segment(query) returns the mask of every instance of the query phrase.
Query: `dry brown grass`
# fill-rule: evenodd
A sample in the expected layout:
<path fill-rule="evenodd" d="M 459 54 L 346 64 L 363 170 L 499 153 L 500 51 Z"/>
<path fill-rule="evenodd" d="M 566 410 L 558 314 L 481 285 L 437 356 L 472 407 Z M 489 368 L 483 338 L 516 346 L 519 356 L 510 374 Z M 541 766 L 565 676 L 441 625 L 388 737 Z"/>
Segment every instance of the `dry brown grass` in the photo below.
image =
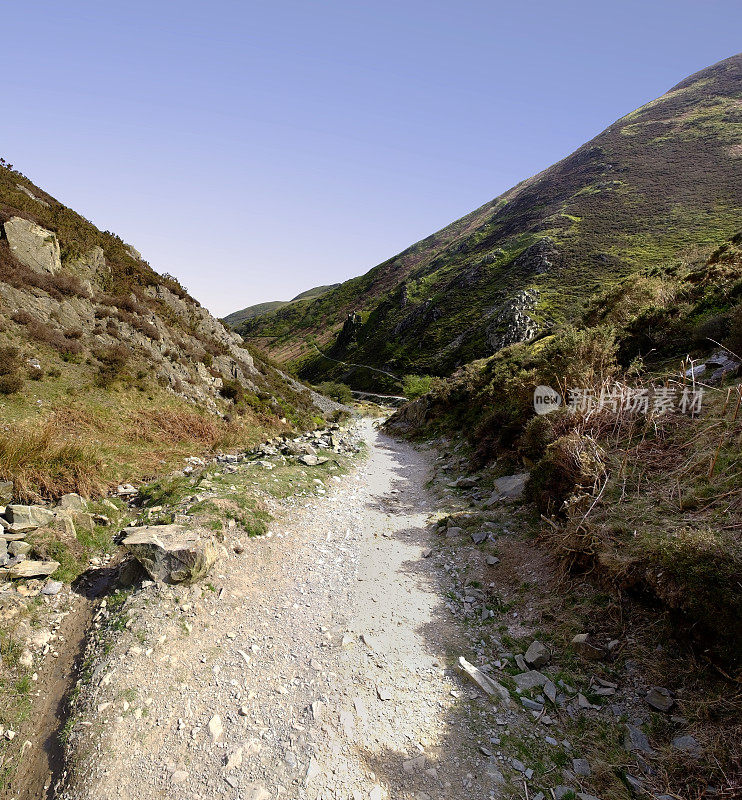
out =
<path fill-rule="evenodd" d="M 16 498 L 28 501 L 57 498 L 64 493 L 74 491 L 86 496 L 100 495 L 121 481 L 149 479 L 183 465 L 184 457 L 253 446 L 271 432 L 250 413 L 228 422 L 214 415 L 198 412 L 163 391 L 149 398 L 123 390 L 101 393 L 96 404 L 90 397 L 58 406 L 41 420 L 31 419 L 0 429 L 0 480 L 14 480 Z"/>
<path fill-rule="evenodd" d="M 19 499 L 34 501 L 47 497 L 57 497 L 67 492 L 75 491 L 87 496 L 102 491 L 107 483 L 102 479 L 100 457 L 92 447 L 70 436 L 70 432 L 62 427 L 57 419 L 51 419 L 40 428 L 28 425 L 11 430 L 5 429 L 0 436 L 0 479 L 14 481 L 14 495 Z"/>
<path fill-rule="evenodd" d="M 742 566 L 742 411 L 736 403 L 742 396 L 742 388 L 708 393 L 702 413 L 696 417 L 673 413 L 649 416 L 605 411 L 579 416 L 560 415 L 553 423 L 558 440 L 550 449 L 576 437 L 581 441 L 599 441 L 604 449 L 606 470 L 591 485 L 575 481 L 575 488 L 561 507 L 561 522 L 551 521 L 544 534 L 570 571 L 582 571 L 625 592 L 639 595 L 662 608 L 675 622 L 679 632 L 734 669 L 742 665 L 742 587 L 739 582 Z"/>

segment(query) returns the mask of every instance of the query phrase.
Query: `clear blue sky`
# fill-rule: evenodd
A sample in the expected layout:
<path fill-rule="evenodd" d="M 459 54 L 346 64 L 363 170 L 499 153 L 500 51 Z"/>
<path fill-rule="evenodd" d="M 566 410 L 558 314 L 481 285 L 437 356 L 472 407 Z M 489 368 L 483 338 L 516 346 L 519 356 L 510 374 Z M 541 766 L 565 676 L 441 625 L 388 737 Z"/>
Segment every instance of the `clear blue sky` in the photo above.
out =
<path fill-rule="evenodd" d="M 739 0 L 670 0 L 563 2 L 440 2 L 432 0 L 298 2 L 294 0 L 104 2 L 17 2 L 2 5 L 2 155 L 59 199 L 136 246 L 157 270 L 175 273 L 196 297 L 218 315 L 264 300 L 288 298 L 309 287 L 357 275 L 564 156 L 618 118 L 698 70 L 741 50 L 742 6 Z"/>

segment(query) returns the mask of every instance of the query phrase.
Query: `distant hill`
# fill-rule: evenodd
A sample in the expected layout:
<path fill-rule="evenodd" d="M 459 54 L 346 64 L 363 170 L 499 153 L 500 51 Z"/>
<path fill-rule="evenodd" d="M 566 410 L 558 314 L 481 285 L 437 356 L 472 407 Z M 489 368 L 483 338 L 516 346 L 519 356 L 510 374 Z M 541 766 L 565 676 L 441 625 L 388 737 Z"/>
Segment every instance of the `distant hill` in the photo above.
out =
<path fill-rule="evenodd" d="M 295 297 L 288 301 L 269 301 L 253 305 L 232 313 L 223 318 L 223 321 L 232 328 L 236 328 L 242 323 L 247 320 L 255 318 L 284 307 L 298 301 L 315 299 L 321 296 L 340 285 L 339 283 L 329 285 L 316 287 L 301 293 Z"/>
<path fill-rule="evenodd" d="M 558 323 L 575 318 L 586 299 L 639 269 L 668 263 L 694 248 L 708 252 L 737 231 L 742 213 L 742 55 L 736 55 L 685 79 L 665 94 L 625 116 L 563 160 L 519 184 L 492 201 L 357 278 L 345 282 L 311 302 L 286 306 L 242 323 L 237 329 L 276 359 L 298 367 L 300 375 L 314 381 L 339 378 L 359 388 L 379 387 L 379 373 L 337 363 L 366 364 L 398 374 L 421 373 L 448 375 L 459 365 L 490 355 L 509 343 L 528 339 Z"/>

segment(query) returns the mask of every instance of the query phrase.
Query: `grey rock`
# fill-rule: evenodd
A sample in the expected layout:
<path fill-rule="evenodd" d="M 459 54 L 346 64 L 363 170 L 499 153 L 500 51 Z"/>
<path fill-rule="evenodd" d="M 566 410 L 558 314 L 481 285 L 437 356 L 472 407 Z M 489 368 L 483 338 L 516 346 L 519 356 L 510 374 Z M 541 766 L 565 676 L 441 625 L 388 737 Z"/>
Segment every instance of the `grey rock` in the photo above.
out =
<path fill-rule="evenodd" d="M 77 493 L 68 493 L 61 497 L 58 504 L 58 508 L 69 511 L 85 511 L 87 507 L 86 501 Z"/>
<path fill-rule="evenodd" d="M 33 548 L 31 544 L 21 540 L 6 542 L 7 551 L 12 556 L 16 557 L 19 556 L 26 556 L 31 552 Z"/>
<path fill-rule="evenodd" d="M 523 494 L 527 482 L 531 474 L 526 472 L 502 477 L 495 480 L 494 485 L 500 499 L 519 499 Z"/>
<path fill-rule="evenodd" d="M 652 687 L 648 692 L 645 698 L 646 702 L 653 708 L 659 711 L 668 712 L 673 706 L 675 702 L 670 693 L 667 689 L 660 687 Z"/>
<path fill-rule="evenodd" d="M 674 749 L 685 753 L 694 758 L 697 758 L 701 756 L 703 751 L 701 745 L 693 736 L 687 735 L 683 735 L 673 739 L 672 744 Z"/>
<path fill-rule="evenodd" d="M 706 382 L 715 385 L 721 383 L 726 376 L 738 374 L 742 365 L 739 360 L 733 357 L 726 351 L 720 350 L 715 353 L 707 360 L 705 365 L 713 374 L 706 378 Z"/>
<path fill-rule="evenodd" d="M 459 478 L 455 481 L 451 482 L 447 484 L 449 488 L 469 489 L 474 487 L 479 480 L 479 477 L 464 476 Z"/>
<path fill-rule="evenodd" d="M 626 733 L 624 741 L 624 746 L 627 751 L 636 751 L 651 755 L 655 752 L 650 745 L 646 735 L 638 727 L 626 724 Z"/>
<path fill-rule="evenodd" d="M 59 242 L 55 234 L 28 220 L 18 217 L 12 217 L 3 226 L 11 250 L 14 256 L 23 264 L 36 272 L 54 274 L 61 269 L 61 254 Z"/>
<path fill-rule="evenodd" d="M 52 596 L 57 594 L 61 591 L 63 587 L 63 583 L 59 581 L 48 581 L 41 591 L 45 595 Z"/>
<path fill-rule="evenodd" d="M 0 503 L 7 503 L 11 502 L 13 497 L 14 485 L 12 481 L 0 481 Z"/>
<path fill-rule="evenodd" d="M 570 793 L 574 793 L 574 790 L 570 787 L 562 785 L 556 786 L 553 791 L 555 800 L 562 800 L 566 796 L 570 795 Z"/>
<path fill-rule="evenodd" d="M 510 695 L 507 689 L 491 677 L 486 675 L 476 667 L 468 662 L 462 655 L 459 659 L 459 668 L 483 691 L 489 696 L 499 696 L 507 705 L 511 705 Z"/>
<path fill-rule="evenodd" d="M 493 352 L 516 342 L 527 341 L 533 338 L 539 330 L 538 324 L 531 315 L 536 307 L 539 294 L 537 289 L 517 291 L 512 297 L 490 310 L 497 311 L 493 320 L 486 330 L 487 341 Z"/>
<path fill-rule="evenodd" d="M 490 566 L 494 566 L 500 563 L 500 559 L 494 556 L 488 556 L 486 560 L 487 565 Z"/>
<path fill-rule="evenodd" d="M 606 657 L 606 653 L 605 649 L 592 643 L 588 633 L 583 633 L 575 636 L 572 641 L 572 646 L 580 655 L 589 660 L 600 660 Z"/>
<path fill-rule="evenodd" d="M 30 531 L 42 526 L 50 524 L 54 519 L 55 513 L 41 506 L 31 506 L 27 505 L 11 504 L 6 507 L 5 517 L 11 524 L 13 531 L 17 533 L 24 531 Z"/>
<path fill-rule="evenodd" d="M 298 461 L 303 464 L 307 466 L 317 466 L 326 463 L 329 459 L 325 457 L 321 457 L 314 455 L 308 454 L 299 457 Z"/>
<path fill-rule="evenodd" d="M 549 679 L 539 671 L 531 670 L 526 672 L 515 675 L 513 679 L 517 686 L 522 690 L 528 690 L 545 685 Z"/>
<path fill-rule="evenodd" d="M 215 540 L 208 531 L 197 529 L 188 529 L 183 526 L 171 524 L 169 525 L 136 527 L 127 529 L 127 534 L 122 543 L 125 549 L 137 559 L 154 580 L 168 583 L 193 582 L 201 579 L 207 575 L 218 559 L 218 552 Z"/>
<path fill-rule="evenodd" d="M 529 710 L 540 712 L 544 710 L 544 705 L 525 697 L 521 697 L 521 703 L 523 707 Z"/>
<path fill-rule="evenodd" d="M 474 543 L 478 545 L 486 541 L 488 537 L 488 531 L 476 531 L 471 534 L 471 538 Z"/>
<path fill-rule="evenodd" d="M 60 564 L 55 561 L 46 561 L 24 560 L 9 568 L 8 573 L 9 577 L 14 578 L 30 578 L 50 576 L 59 568 Z"/>
<path fill-rule="evenodd" d="M 690 368 L 685 371 L 685 376 L 689 378 L 699 378 L 705 373 L 707 368 L 705 364 L 701 364 Z"/>
<path fill-rule="evenodd" d="M 531 666 L 538 669 L 539 668 L 545 666 L 549 663 L 551 656 L 548 648 L 539 641 L 535 640 L 529 646 L 525 654 L 525 661 Z"/>
<path fill-rule="evenodd" d="M 463 534 L 463 529 L 459 527 L 454 526 L 447 528 L 446 533 L 447 537 L 451 536 L 455 536 Z"/>
<path fill-rule="evenodd" d="M 584 777 L 587 777 L 591 775 L 591 768 L 589 762 L 585 759 L 581 758 L 573 759 L 573 770 L 576 775 Z"/>

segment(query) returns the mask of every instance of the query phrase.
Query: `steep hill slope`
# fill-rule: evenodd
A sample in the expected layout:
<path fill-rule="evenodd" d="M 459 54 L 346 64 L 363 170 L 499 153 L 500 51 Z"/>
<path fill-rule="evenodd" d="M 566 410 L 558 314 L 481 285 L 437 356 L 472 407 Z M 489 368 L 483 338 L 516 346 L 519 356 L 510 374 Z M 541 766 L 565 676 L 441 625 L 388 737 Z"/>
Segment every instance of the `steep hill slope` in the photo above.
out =
<path fill-rule="evenodd" d="M 86 493 L 120 480 L 155 474 L 175 457 L 223 446 L 246 444 L 274 430 L 307 423 L 321 414 L 318 404 L 331 410 L 332 406 L 249 350 L 239 336 L 229 331 L 169 276 L 156 274 L 134 249 L 112 233 L 102 232 L 3 162 L 0 166 L 0 426 L 0 481 L 13 481 L 15 497 L 38 497 L 75 489 Z"/>
<path fill-rule="evenodd" d="M 236 328 L 245 321 L 256 317 L 261 316 L 284 307 L 290 304 L 304 300 L 308 301 L 322 296 L 332 289 L 336 288 L 340 284 L 333 284 L 323 286 L 315 287 L 299 294 L 295 297 L 288 301 L 270 301 L 249 306 L 239 311 L 234 312 L 224 317 L 223 322 L 233 328 Z"/>
<path fill-rule="evenodd" d="M 585 298 L 629 273 L 681 257 L 690 247 L 709 251 L 737 230 L 742 204 L 742 57 L 738 54 L 685 79 L 661 97 L 622 118 L 570 156 L 358 278 L 346 282 L 308 305 L 286 307 L 242 324 L 240 331 L 280 361 L 294 362 L 303 376 L 314 380 L 339 377 L 359 387 L 379 385 L 379 373 L 344 366 L 319 355 L 318 348 L 335 360 L 384 368 L 397 374 L 414 373 L 447 374 L 462 363 L 491 354 L 507 344 L 527 339 L 561 321 L 575 317 Z"/>

